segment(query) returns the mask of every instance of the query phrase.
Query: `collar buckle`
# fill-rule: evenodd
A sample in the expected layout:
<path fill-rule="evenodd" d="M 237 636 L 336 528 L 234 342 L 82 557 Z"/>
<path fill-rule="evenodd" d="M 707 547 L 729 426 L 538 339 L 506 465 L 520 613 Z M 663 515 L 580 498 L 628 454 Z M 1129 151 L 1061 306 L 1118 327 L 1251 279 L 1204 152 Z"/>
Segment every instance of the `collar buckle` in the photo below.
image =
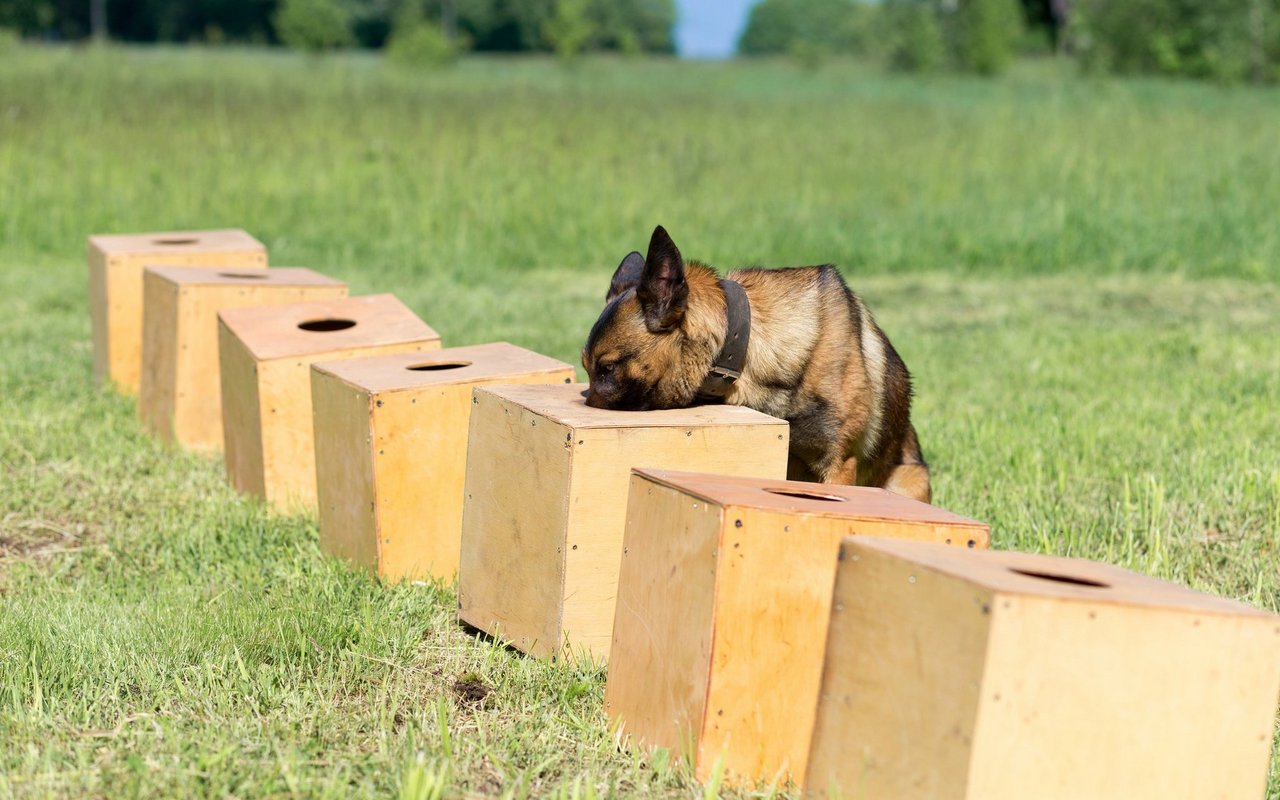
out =
<path fill-rule="evenodd" d="M 741 371 L 733 369 L 724 365 L 714 365 L 711 369 L 708 378 L 715 378 L 725 382 L 731 385 L 737 381 L 741 376 Z"/>

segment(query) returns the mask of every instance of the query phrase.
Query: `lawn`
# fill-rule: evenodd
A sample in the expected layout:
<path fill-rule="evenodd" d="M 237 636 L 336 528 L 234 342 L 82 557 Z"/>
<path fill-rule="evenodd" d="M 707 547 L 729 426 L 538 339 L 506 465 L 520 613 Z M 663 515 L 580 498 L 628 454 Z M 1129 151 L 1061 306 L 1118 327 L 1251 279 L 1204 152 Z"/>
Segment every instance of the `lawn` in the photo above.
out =
<path fill-rule="evenodd" d="M 428 76 L 394 72 L 369 55 L 316 58 L 243 51 L 21 49 L 0 54 L 0 698 L 0 796 L 681 797 L 700 795 L 679 755 L 620 752 L 602 710 L 604 671 L 595 664 L 543 664 L 473 637 L 456 625 L 451 587 L 384 585 L 319 556 L 314 519 L 273 517 L 225 487 L 220 462 L 167 451 L 140 431 L 132 402 L 91 385 L 84 236 L 94 233 L 241 225 L 266 242 L 274 265 L 304 265 L 350 281 L 353 293 L 394 292 L 454 345 L 503 339 L 574 362 L 618 259 L 663 222 L 687 255 L 719 265 L 835 262 L 871 306 L 917 378 L 916 424 L 935 472 L 936 503 L 992 523 L 994 546 L 1098 559 L 1280 611 L 1280 147 L 1280 91 L 1151 81 L 1090 81 L 1057 64 L 1027 64 L 1000 81 L 890 76 L 850 63 L 806 73 L 786 63 L 724 64 L 599 60 L 564 69 L 548 60 L 475 60 Z"/>

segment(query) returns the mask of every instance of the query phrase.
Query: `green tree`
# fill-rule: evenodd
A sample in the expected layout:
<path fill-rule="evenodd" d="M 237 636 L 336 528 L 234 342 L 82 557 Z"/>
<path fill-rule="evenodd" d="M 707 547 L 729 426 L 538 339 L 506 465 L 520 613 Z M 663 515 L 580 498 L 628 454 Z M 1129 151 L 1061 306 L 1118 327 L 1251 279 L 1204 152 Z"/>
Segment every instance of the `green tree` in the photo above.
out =
<path fill-rule="evenodd" d="M 752 8 L 746 24 L 737 44 L 738 53 L 746 55 L 759 55 L 776 54 L 784 52 L 792 39 L 795 38 L 796 14 L 795 3 L 791 0 L 764 0 Z"/>
<path fill-rule="evenodd" d="M 12 29 L 16 31 L 35 32 L 51 24 L 55 16 L 55 9 L 52 3 L 42 0 L 11 0 L 0 4 L 0 27 Z"/>
<path fill-rule="evenodd" d="M 788 53 L 845 54 L 862 53 L 867 50 L 870 28 L 869 21 L 876 12 L 873 6 L 854 0 L 764 0 L 753 8 L 738 43 L 738 52 L 745 55 L 766 55 Z"/>
<path fill-rule="evenodd" d="M 588 0 L 557 0 L 554 15 L 543 25 L 543 35 L 558 57 L 566 63 L 574 61 L 591 38 L 595 30 L 588 14 Z"/>
<path fill-rule="evenodd" d="M 1260 13 L 1261 19 L 1254 19 L 1254 34 L 1258 43 L 1256 54 L 1255 80 L 1280 81 L 1280 0 L 1275 1 Z M 1264 0 L 1257 0 L 1262 5 Z"/>
<path fill-rule="evenodd" d="M 1146 72 L 1232 81 L 1248 78 L 1263 80 L 1273 78 L 1280 59 L 1275 30 L 1280 19 L 1280 0 L 1081 0 L 1073 10 L 1070 32 L 1071 43 L 1086 68 L 1119 72 Z"/>
<path fill-rule="evenodd" d="M 556 0 L 459 0 L 458 19 L 460 28 L 473 38 L 477 50 L 519 51 L 524 50 L 546 50 L 549 46 L 544 37 L 543 28 L 554 14 Z"/>
<path fill-rule="evenodd" d="M 386 57 L 391 63 L 412 68 L 430 68 L 443 66 L 455 60 L 462 49 L 461 43 L 448 37 L 441 26 L 427 20 L 418 5 L 410 5 L 398 17 L 384 48 Z"/>
<path fill-rule="evenodd" d="M 352 31 L 352 13 L 340 0 L 283 0 L 274 18 L 275 27 L 280 40 L 289 47 L 314 52 L 354 45 L 355 41 Z"/>
<path fill-rule="evenodd" d="M 595 28 L 593 47 L 630 52 L 647 51 L 669 53 L 674 51 L 674 39 L 672 35 L 676 17 L 674 0 L 590 0 L 588 15 Z"/>
<path fill-rule="evenodd" d="M 946 46 L 935 8 L 931 0 L 886 0 L 880 21 L 883 32 L 882 39 L 885 43 L 887 60 L 890 67 L 905 71 L 929 72 L 938 69 L 946 59 Z"/>
<path fill-rule="evenodd" d="M 1023 13 L 1020 0 L 960 0 L 955 27 L 956 35 L 955 52 L 961 66 L 982 74 L 995 74 L 1004 70 L 1014 57 L 1023 26 Z"/>

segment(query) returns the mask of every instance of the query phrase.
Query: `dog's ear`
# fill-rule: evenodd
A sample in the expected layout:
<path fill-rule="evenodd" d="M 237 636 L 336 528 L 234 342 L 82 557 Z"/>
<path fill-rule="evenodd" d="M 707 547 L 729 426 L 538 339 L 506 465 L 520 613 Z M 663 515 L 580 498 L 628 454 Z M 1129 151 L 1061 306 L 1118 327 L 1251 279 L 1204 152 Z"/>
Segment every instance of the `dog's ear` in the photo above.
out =
<path fill-rule="evenodd" d="M 638 285 L 640 281 L 645 262 L 644 258 L 639 252 L 633 251 L 624 258 L 613 275 L 609 289 L 606 296 L 606 305 L 614 299 L 629 289 Z"/>
<path fill-rule="evenodd" d="M 688 293 L 684 264 L 680 252 L 664 228 L 658 225 L 654 230 L 636 292 L 645 318 L 646 326 L 651 333 L 661 333 L 669 331 L 678 326 L 684 317 Z"/>

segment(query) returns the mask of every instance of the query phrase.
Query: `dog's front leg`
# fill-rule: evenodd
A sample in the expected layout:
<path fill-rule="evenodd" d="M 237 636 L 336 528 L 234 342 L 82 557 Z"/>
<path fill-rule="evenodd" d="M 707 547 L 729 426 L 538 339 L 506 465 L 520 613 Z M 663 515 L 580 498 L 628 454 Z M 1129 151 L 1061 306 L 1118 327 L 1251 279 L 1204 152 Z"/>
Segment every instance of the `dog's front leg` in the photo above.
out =
<path fill-rule="evenodd" d="M 857 485 L 858 463 L 856 457 L 849 457 L 841 461 L 836 461 L 822 471 L 822 482 L 834 484 Z"/>

